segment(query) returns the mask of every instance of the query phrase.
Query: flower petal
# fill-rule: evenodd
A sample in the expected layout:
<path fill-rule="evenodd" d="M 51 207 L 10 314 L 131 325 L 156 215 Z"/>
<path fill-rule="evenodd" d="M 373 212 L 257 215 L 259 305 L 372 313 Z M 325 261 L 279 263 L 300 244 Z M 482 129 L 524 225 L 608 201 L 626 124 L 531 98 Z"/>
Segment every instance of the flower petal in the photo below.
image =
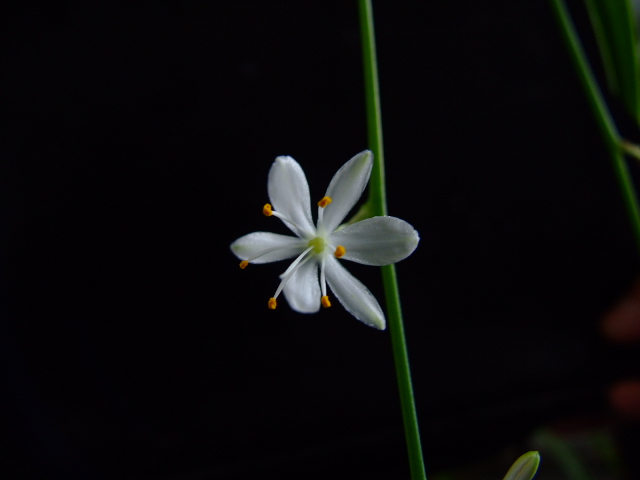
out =
<path fill-rule="evenodd" d="M 237 239 L 230 246 L 233 253 L 242 260 L 244 260 L 254 257 L 262 252 L 269 252 L 250 261 L 259 264 L 273 262 L 294 257 L 300 254 L 306 247 L 305 241 L 295 237 L 266 232 L 253 232 Z"/>
<path fill-rule="evenodd" d="M 276 211 L 287 217 L 297 224 L 297 227 L 285 221 L 284 222 L 298 237 L 312 237 L 315 230 L 312 221 L 310 207 L 310 198 L 309 187 L 304 173 L 301 167 L 291 156 L 278 156 L 274 162 L 269 172 L 268 181 L 268 194 L 272 205 Z"/>
<path fill-rule="evenodd" d="M 318 263 L 313 259 L 300 266 L 286 283 L 283 290 L 285 296 L 292 309 L 301 313 L 316 313 L 320 308 L 320 303 L 321 295 L 318 278 Z"/>
<path fill-rule="evenodd" d="M 324 228 L 325 232 L 333 232 L 343 220 L 361 196 L 366 186 L 370 176 L 373 163 L 373 152 L 366 150 L 356 155 L 341 167 L 334 176 L 327 190 L 326 195 L 332 199 L 332 202 L 324 208 L 322 225 L 317 226 L 320 228 Z"/>
<path fill-rule="evenodd" d="M 409 256 L 415 249 L 419 242 L 418 232 L 407 222 L 395 217 L 383 216 L 366 219 L 343 228 L 331 235 L 328 242 L 335 247 L 340 244 L 345 248 L 346 252 L 342 258 L 363 264 L 380 266 L 395 263 Z"/>
<path fill-rule="evenodd" d="M 359 320 L 368 325 L 379 329 L 384 330 L 386 326 L 385 318 L 381 308 L 376 299 L 366 287 L 346 270 L 333 256 L 327 255 L 325 262 L 325 268 L 326 280 L 334 294 L 346 309 L 348 311 Z"/>

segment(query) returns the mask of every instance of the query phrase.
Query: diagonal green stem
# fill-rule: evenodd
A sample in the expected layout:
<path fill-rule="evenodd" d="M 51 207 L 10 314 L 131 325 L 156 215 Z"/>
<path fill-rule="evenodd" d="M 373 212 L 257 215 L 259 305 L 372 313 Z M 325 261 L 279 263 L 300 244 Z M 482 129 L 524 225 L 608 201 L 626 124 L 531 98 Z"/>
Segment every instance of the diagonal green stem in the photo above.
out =
<path fill-rule="evenodd" d="M 382 267 L 383 282 L 387 306 L 387 310 L 401 403 L 412 480 L 426 480 L 426 476 L 423 459 L 413 391 L 396 274 L 394 265 Z M 362 38 L 369 146 L 374 154 L 374 164 L 370 182 L 368 205 L 373 216 L 387 215 L 386 196 L 380 103 L 376 53 L 371 0 L 359 0 L 360 21 Z"/>
<path fill-rule="evenodd" d="M 638 248 L 640 251 L 640 211 L 634 186 L 631 179 L 630 174 L 621 149 L 623 141 L 619 134 L 600 91 L 565 4 L 563 0 L 550 0 L 572 59 L 584 88 L 598 125 L 607 147 L 619 182 Z"/>

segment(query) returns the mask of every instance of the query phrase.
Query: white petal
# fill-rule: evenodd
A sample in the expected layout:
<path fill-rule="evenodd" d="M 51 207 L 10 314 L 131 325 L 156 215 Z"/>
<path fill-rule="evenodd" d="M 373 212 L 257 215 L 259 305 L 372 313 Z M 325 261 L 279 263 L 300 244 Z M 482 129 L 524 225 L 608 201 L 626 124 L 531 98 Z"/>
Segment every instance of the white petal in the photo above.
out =
<path fill-rule="evenodd" d="M 297 227 L 288 222 L 284 222 L 295 234 L 301 237 L 313 236 L 314 229 L 311 216 L 309 187 L 304 173 L 301 167 L 291 156 L 278 156 L 274 162 L 269 172 L 268 181 L 268 194 L 274 210 L 289 218 L 299 226 Z"/>
<path fill-rule="evenodd" d="M 294 257 L 300 254 L 307 246 L 305 241 L 295 237 L 265 232 L 254 232 L 239 238 L 231 244 L 231 250 L 240 260 L 245 260 L 254 257 L 264 251 L 274 250 L 250 261 L 257 264 L 273 262 Z"/>
<path fill-rule="evenodd" d="M 386 326 L 385 318 L 381 308 L 374 296 L 371 293 L 362 283 L 350 274 L 333 256 L 327 255 L 325 266 L 325 271 L 327 282 L 334 294 L 346 309 L 359 320 L 368 325 L 379 329 L 384 330 Z"/>
<path fill-rule="evenodd" d="M 316 313 L 320 308 L 320 303 L 321 295 L 318 278 L 318 265 L 314 258 L 300 266 L 286 283 L 283 290 L 285 296 L 292 309 L 301 313 Z"/>
<path fill-rule="evenodd" d="M 341 245 L 345 247 L 346 253 L 341 258 L 368 265 L 388 265 L 399 261 L 410 255 L 418 245 L 419 239 L 418 233 L 409 223 L 395 217 L 384 216 L 370 218 L 348 226 L 332 234 L 329 238 L 329 243 L 335 247 Z"/>
<path fill-rule="evenodd" d="M 326 232 L 333 232 L 343 220 L 361 196 L 366 186 L 370 176 L 373 163 L 373 155 L 371 151 L 366 150 L 356 155 L 341 167 L 333 177 L 327 190 L 326 195 L 332 199 L 332 203 L 324 208 L 323 217 L 323 227 Z"/>

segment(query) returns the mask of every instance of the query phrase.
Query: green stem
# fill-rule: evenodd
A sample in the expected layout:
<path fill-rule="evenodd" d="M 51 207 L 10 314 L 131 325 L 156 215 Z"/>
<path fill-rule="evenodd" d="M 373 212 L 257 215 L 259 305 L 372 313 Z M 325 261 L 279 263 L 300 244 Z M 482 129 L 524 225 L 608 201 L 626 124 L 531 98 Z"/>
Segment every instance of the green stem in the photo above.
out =
<path fill-rule="evenodd" d="M 634 233 L 638 249 L 640 252 L 640 211 L 634 186 L 631 179 L 628 168 L 621 150 L 623 141 L 619 134 L 600 91 L 565 4 L 563 0 L 551 0 L 552 6 L 571 56 L 590 104 L 613 163 L 614 169 L 620 185 L 627 210 Z"/>
<path fill-rule="evenodd" d="M 381 268 L 387 306 L 387 310 L 403 417 L 412 480 L 426 480 L 426 476 L 422 452 L 405 336 L 395 266 L 391 265 Z M 369 145 L 374 154 L 374 164 L 370 182 L 368 205 L 371 209 L 371 214 L 378 216 L 387 214 L 380 101 L 374 29 L 371 0 L 359 0 L 359 5 L 363 52 L 366 101 Z"/>
<path fill-rule="evenodd" d="M 359 0 L 360 20 L 363 51 L 363 59 L 368 135 L 369 147 L 373 152 L 375 160 L 370 180 L 368 204 L 373 211 L 373 215 L 387 215 L 385 178 L 380 101 L 377 62 L 373 16 L 371 0 Z"/>

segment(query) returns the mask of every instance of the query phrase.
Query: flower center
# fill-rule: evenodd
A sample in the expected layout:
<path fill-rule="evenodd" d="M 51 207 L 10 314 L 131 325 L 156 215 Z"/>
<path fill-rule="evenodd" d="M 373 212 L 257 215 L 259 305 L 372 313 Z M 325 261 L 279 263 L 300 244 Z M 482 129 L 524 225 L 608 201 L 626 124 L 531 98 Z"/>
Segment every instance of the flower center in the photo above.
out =
<path fill-rule="evenodd" d="M 316 237 L 314 238 L 308 242 L 308 246 L 313 248 L 313 252 L 317 254 L 321 253 L 324 251 L 326 244 L 324 238 L 320 237 Z"/>

